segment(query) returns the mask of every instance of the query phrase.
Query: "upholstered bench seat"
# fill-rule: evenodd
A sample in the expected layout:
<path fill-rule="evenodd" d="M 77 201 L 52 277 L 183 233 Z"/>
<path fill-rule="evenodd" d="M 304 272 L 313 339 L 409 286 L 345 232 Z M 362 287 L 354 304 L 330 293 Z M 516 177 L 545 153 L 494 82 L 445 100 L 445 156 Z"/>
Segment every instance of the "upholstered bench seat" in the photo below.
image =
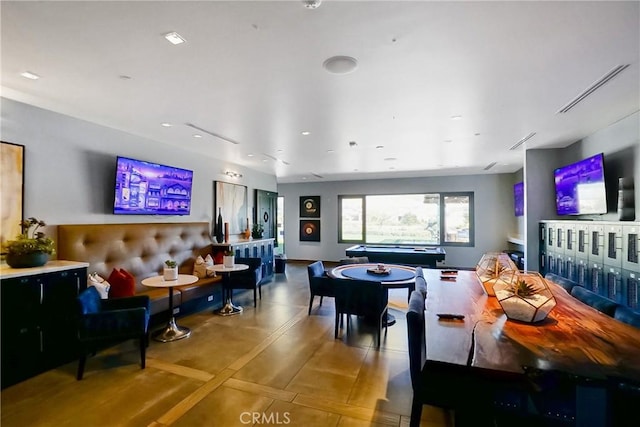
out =
<path fill-rule="evenodd" d="M 140 283 L 143 279 L 162 274 L 165 261 L 169 259 L 177 262 L 179 274 L 193 274 L 195 261 L 198 256 L 214 255 L 209 222 L 194 222 L 192 223 L 145 223 L 123 224 L 79 224 L 58 226 L 57 250 L 59 259 L 82 261 L 90 263 L 88 271 L 97 273 L 104 278 L 108 278 L 113 269 L 124 269 L 135 277 L 135 295 L 149 295 L 151 315 L 169 310 L 169 293 L 167 289 L 146 287 Z M 193 284 L 173 288 L 173 306 L 177 307 L 194 300 L 213 296 L 215 290 L 221 287 L 221 276 L 201 278 Z"/>
<path fill-rule="evenodd" d="M 571 291 L 571 295 L 575 297 L 575 298 L 607 315 L 613 317 L 618 306 L 616 302 L 583 287 L 579 286 L 574 286 Z"/>

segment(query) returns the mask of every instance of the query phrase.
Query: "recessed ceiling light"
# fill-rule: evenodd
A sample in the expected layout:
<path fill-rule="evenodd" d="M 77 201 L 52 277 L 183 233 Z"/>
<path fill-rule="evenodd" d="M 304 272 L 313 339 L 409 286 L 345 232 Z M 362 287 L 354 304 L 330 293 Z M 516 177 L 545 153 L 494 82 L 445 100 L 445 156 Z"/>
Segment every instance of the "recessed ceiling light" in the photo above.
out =
<path fill-rule="evenodd" d="M 193 134 L 193 137 L 196 138 L 202 138 L 202 135 L 198 134 Z"/>
<path fill-rule="evenodd" d="M 284 150 L 282 149 L 278 149 L 277 152 L 280 153 L 284 152 Z"/>
<path fill-rule="evenodd" d="M 303 0 L 304 7 L 308 9 L 314 9 L 318 8 L 321 4 L 321 0 Z"/>
<path fill-rule="evenodd" d="M 378 149 L 382 149 L 385 147 L 383 145 L 379 145 L 374 148 Z"/>
<path fill-rule="evenodd" d="M 170 123 L 164 122 L 166 123 L 161 123 L 161 126 L 166 127 L 170 127 L 173 125 Z"/>
<path fill-rule="evenodd" d="M 262 159 L 262 162 L 267 162 L 267 159 Z"/>
<path fill-rule="evenodd" d="M 132 78 L 131 76 L 125 75 L 119 75 L 118 78 L 122 80 L 131 80 Z"/>
<path fill-rule="evenodd" d="M 330 149 L 326 151 L 328 152 L 326 153 L 331 153 L 329 154 L 334 153 L 334 150 Z"/>
<path fill-rule="evenodd" d="M 352 72 L 356 69 L 358 64 L 356 59 L 348 56 L 334 56 L 324 61 L 323 66 L 329 73 L 336 74 L 346 74 Z"/>
<path fill-rule="evenodd" d="M 395 161 L 398 159 L 394 157 L 387 157 L 389 158 L 384 158 L 384 161 Z"/>
<path fill-rule="evenodd" d="M 454 115 L 450 117 L 452 121 L 453 120 L 458 120 L 462 119 L 462 116 L 460 115 Z"/>
<path fill-rule="evenodd" d="M 479 136 L 482 134 L 478 133 L 475 133 L 474 136 Z"/>
<path fill-rule="evenodd" d="M 25 71 L 20 74 L 22 77 L 33 80 L 36 80 L 40 78 L 40 76 L 31 72 L 27 71 Z"/>
<path fill-rule="evenodd" d="M 171 32 L 164 35 L 165 39 L 169 41 L 171 43 L 175 45 L 181 44 L 185 42 L 186 42 L 186 40 L 176 32 Z"/>
<path fill-rule="evenodd" d="M 254 157 L 254 154 L 250 153 L 246 156 L 250 157 Z"/>
<path fill-rule="evenodd" d="M 354 147 L 357 146 L 357 142 L 355 141 L 349 141 L 349 145 L 350 147 Z"/>
<path fill-rule="evenodd" d="M 308 178 L 306 177 L 302 177 L 302 180 L 306 180 Z"/>
<path fill-rule="evenodd" d="M 301 134 L 305 136 L 311 135 L 310 134 L 311 132 L 309 131 L 302 131 Z"/>
<path fill-rule="evenodd" d="M 446 143 L 450 143 L 453 141 L 451 139 L 447 139 L 443 141 Z"/>

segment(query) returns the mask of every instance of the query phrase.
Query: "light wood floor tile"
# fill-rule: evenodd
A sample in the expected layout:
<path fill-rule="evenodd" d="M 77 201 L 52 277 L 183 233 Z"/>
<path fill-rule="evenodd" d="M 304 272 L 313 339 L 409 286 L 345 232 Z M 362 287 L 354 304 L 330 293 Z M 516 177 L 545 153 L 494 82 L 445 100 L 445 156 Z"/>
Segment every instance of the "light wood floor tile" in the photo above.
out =
<path fill-rule="evenodd" d="M 385 425 L 398 426 L 400 421 L 400 415 L 380 412 L 373 409 L 360 407 L 349 405 L 320 397 L 300 394 L 295 398 L 293 403 L 304 406 L 338 414 L 351 418 L 379 423 Z"/>
<path fill-rule="evenodd" d="M 286 391 L 279 389 L 245 381 L 238 380 L 234 378 L 229 378 L 223 385 L 227 387 L 256 394 L 278 400 L 290 402 L 296 397 L 296 393 Z"/>
<path fill-rule="evenodd" d="M 262 298 L 254 309 L 252 292 L 236 292 L 234 301 L 244 306 L 243 314 L 226 317 L 214 315 L 220 301 L 200 312 L 178 316 L 177 323 L 192 329 L 191 337 L 171 343 L 151 342 L 147 351 L 147 368 L 140 369 L 137 343 L 128 341 L 103 351 L 88 359 L 84 380 L 75 381 L 77 362 L 70 363 L 5 389 L 0 394 L 0 424 L 4 427 L 96 427 L 129 426 L 133 427 L 282 425 L 286 413 L 290 426 L 313 427 L 408 426 L 412 390 L 409 375 L 406 336 L 406 290 L 392 290 L 389 296 L 391 311 L 396 317 L 396 325 L 390 327 L 380 349 L 373 346 L 374 328 L 354 316 L 351 331 L 334 340 L 334 298 L 325 298 L 322 307 L 316 297 L 311 315 L 307 315 L 309 294 L 306 263 L 287 262 L 287 274 L 277 274 L 274 280 L 263 285 Z M 450 427 L 453 421 L 443 410 L 425 405 L 421 422 L 423 426 Z"/>

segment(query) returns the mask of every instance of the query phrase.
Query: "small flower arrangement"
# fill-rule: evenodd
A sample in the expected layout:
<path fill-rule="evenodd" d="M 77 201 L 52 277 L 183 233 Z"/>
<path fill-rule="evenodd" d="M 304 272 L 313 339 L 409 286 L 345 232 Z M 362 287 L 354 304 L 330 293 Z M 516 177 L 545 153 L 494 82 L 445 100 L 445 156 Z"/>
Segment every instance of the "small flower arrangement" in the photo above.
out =
<path fill-rule="evenodd" d="M 46 226 L 45 222 L 34 217 L 30 217 L 20 223 L 21 230 L 21 234 L 17 236 L 15 240 L 10 240 L 5 243 L 4 248 L 7 254 L 16 256 L 21 255 L 25 255 L 35 253 L 44 253 L 50 255 L 55 252 L 53 240 L 46 236 L 44 232 L 38 230 L 42 227 Z"/>
<path fill-rule="evenodd" d="M 230 244 L 227 249 L 224 250 L 224 256 L 233 256 L 234 254 L 233 248 Z"/>
<path fill-rule="evenodd" d="M 165 261 L 165 265 L 169 268 L 176 268 L 177 266 L 177 262 L 173 260 L 168 259 Z"/>

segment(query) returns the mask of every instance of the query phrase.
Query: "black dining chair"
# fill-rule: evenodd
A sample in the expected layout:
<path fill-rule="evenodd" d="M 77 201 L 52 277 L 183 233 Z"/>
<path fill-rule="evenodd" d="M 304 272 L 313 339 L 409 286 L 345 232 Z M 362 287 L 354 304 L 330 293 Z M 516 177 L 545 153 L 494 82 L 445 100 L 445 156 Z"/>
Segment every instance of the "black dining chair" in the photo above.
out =
<path fill-rule="evenodd" d="M 410 422 L 410 427 L 419 427 L 423 402 L 420 393 L 422 367 L 425 361 L 426 355 L 426 349 L 425 326 L 424 320 L 425 312 L 425 297 L 418 289 L 410 294 L 408 310 L 406 316 L 407 323 L 408 345 L 409 361 L 411 381 L 413 390 L 413 395 Z"/>
<path fill-rule="evenodd" d="M 254 307 L 257 307 L 257 298 L 261 299 L 261 286 L 263 279 L 263 270 L 262 259 L 257 257 L 235 257 L 235 264 L 244 264 L 249 266 L 249 269 L 231 274 L 231 275 L 227 281 L 223 283 L 223 287 L 230 296 L 234 289 L 247 289 L 253 291 L 253 297 Z"/>
<path fill-rule="evenodd" d="M 308 312 L 308 315 L 310 315 L 313 302 L 315 296 L 320 296 L 320 306 L 322 305 L 323 297 L 334 297 L 335 293 L 333 279 L 328 276 L 325 270 L 323 262 L 319 260 L 312 263 L 307 266 L 307 270 L 309 283 L 310 296 Z"/>
<path fill-rule="evenodd" d="M 96 287 L 90 286 L 77 297 L 78 315 L 78 326 L 77 335 L 81 349 L 76 380 L 81 380 L 83 376 L 87 355 L 107 346 L 130 339 L 139 339 L 141 369 L 145 369 L 146 349 L 148 342 L 148 328 L 150 313 L 150 300 L 148 296 L 142 295 L 109 299 L 101 299 Z"/>
<path fill-rule="evenodd" d="M 338 339 L 338 334 L 339 326 L 343 324 L 342 319 L 345 314 L 347 315 L 347 335 L 350 327 L 350 315 L 362 316 L 372 319 L 376 324 L 376 344 L 379 349 L 381 342 L 382 327 L 387 333 L 387 322 L 384 322 L 388 308 L 388 292 L 380 282 L 350 279 L 333 279 L 335 290 L 335 304 L 336 308 L 335 323 L 335 332 L 334 337 Z"/>

